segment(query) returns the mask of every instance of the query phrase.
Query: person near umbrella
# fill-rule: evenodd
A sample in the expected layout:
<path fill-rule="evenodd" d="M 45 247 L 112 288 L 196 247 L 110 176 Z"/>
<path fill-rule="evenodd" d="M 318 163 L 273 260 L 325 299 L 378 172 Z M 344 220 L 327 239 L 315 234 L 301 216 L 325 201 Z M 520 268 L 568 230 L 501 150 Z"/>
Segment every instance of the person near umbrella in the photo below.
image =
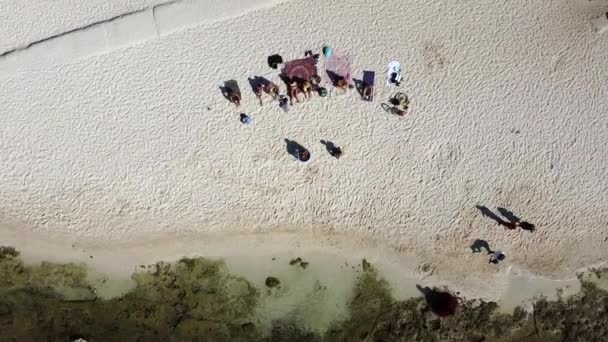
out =
<path fill-rule="evenodd" d="M 299 90 L 297 82 L 293 81 L 294 82 L 290 82 L 288 88 L 288 93 L 290 101 L 290 105 L 294 106 L 293 105 L 293 98 L 295 97 L 297 103 L 299 103 L 300 102 L 298 97 L 297 95 L 299 91 Z"/>
<path fill-rule="evenodd" d="M 343 78 L 341 78 L 337 80 L 335 85 L 337 89 L 344 90 L 342 91 L 347 91 L 348 85 L 347 81 Z"/>
<path fill-rule="evenodd" d="M 268 82 L 268 84 L 266 84 L 265 91 L 275 100 L 278 98 L 279 94 L 279 89 L 277 85 L 272 82 Z"/>
<path fill-rule="evenodd" d="M 255 87 L 255 94 L 259 101 L 261 107 L 263 104 L 262 97 L 264 93 L 264 85 L 261 83 Z"/>
<path fill-rule="evenodd" d="M 311 98 L 312 96 L 312 83 L 309 81 L 305 81 L 303 82 L 302 83 L 302 92 L 304 93 L 305 97 Z"/>
<path fill-rule="evenodd" d="M 320 86 L 321 82 L 322 81 L 320 76 L 318 75 L 316 75 L 311 78 L 312 85 L 313 83 L 313 89 L 314 87 L 318 88 Z M 315 90 L 314 88 L 313 90 Z"/>

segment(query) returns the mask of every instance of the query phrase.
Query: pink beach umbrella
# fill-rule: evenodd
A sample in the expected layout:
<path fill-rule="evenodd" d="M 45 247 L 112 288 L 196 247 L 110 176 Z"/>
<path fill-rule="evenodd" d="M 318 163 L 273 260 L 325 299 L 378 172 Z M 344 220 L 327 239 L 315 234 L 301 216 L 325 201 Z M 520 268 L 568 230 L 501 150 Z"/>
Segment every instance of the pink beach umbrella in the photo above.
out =
<path fill-rule="evenodd" d="M 340 78 L 344 79 L 347 83 L 351 81 L 352 77 L 352 67 L 353 63 L 352 56 L 347 51 L 343 50 L 335 49 L 332 54 L 326 61 L 326 71 L 329 77 L 334 85 Z"/>
<path fill-rule="evenodd" d="M 313 57 L 308 57 L 306 58 L 298 59 L 287 62 L 282 70 L 282 74 L 286 77 L 292 80 L 309 80 L 313 77 L 317 75 L 317 68 Z"/>

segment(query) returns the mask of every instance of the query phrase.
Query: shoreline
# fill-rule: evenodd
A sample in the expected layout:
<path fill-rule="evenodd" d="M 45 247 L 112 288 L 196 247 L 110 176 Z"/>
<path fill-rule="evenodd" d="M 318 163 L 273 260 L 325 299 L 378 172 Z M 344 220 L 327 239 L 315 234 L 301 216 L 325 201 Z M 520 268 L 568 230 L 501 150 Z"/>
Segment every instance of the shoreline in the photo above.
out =
<path fill-rule="evenodd" d="M 316 260 L 298 258 L 287 261 L 273 256 L 271 270 L 257 270 L 270 273 L 262 285 L 241 275 L 223 260 L 213 260 L 205 258 L 185 258 L 173 263 L 160 262 L 143 267 L 131 276 L 137 286 L 122 295 L 110 299 L 99 296 L 98 287 L 86 277 L 88 270 L 84 265 L 42 263 L 38 265 L 25 265 L 18 250 L 3 246 L 0 250 L 0 271 L 4 276 L 0 285 L 0 321 L 5 328 L 4 334 L 18 340 L 23 338 L 85 340 L 145 337 L 189 339 L 193 337 L 211 340 L 260 341 L 298 341 L 305 337 L 307 341 L 328 341 L 361 339 L 363 335 L 390 341 L 408 339 L 459 341 L 473 338 L 477 340 L 507 338 L 514 341 L 529 341 L 534 337 L 541 341 L 568 340 L 574 337 L 587 341 L 597 340 L 606 333 L 605 303 L 608 296 L 608 269 L 595 270 L 590 273 L 602 287 L 598 286 L 593 280 L 580 278 L 581 293 L 566 299 L 561 295 L 554 301 L 544 298 L 535 299 L 531 312 L 519 307 L 511 313 L 502 313 L 495 302 L 458 297 L 452 290 L 415 285 L 425 296 L 398 300 L 392 295 L 390 286 L 374 265 L 363 259 L 359 264 L 351 266 L 334 257 L 330 260 L 322 256 L 322 267 L 332 273 L 323 275 Z M 248 274 L 260 264 L 248 258 Z M 31 326 L 45 327 L 32 331 Z"/>
<path fill-rule="evenodd" d="M 385 247 L 379 242 L 360 244 L 364 239 L 348 238 L 341 236 L 325 236 L 321 238 L 307 234 L 286 233 L 258 234 L 159 234 L 135 240 L 121 241 L 84 240 L 70 237 L 66 234 L 51 234 L 31 231 L 27 232 L 4 227 L 0 232 L 0 239 L 3 245 L 16 247 L 26 265 L 43 262 L 84 264 L 90 271 L 89 279 L 98 285 L 98 295 L 103 298 L 111 298 L 122 295 L 135 286 L 130 277 L 134 272 L 143 270 L 145 266 L 160 262 L 174 262 L 184 258 L 202 257 L 212 260 L 222 260 L 232 274 L 244 277 L 255 285 L 262 286 L 267 273 L 277 272 L 284 275 L 289 260 L 300 258 L 310 263 L 307 273 L 325 281 L 338 271 L 346 281 L 339 296 L 343 296 L 356 278 L 355 265 L 359 265 L 363 259 L 371 263 L 387 281 L 396 299 L 403 300 L 422 295 L 415 286 L 447 287 L 464 298 L 498 302 L 500 312 L 511 313 L 517 305 L 530 312 L 530 303 L 542 296 L 550 300 L 573 295 L 580 291 L 579 273 L 589 274 L 588 270 L 602 265 L 593 265 L 574 272 L 571 277 L 554 279 L 546 278 L 504 263 L 497 265 L 494 274 L 481 274 L 485 281 L 479 281 L 479 275 L 470 277 L 462 281 L 460 275 L 443 272 L 437 273 L 424 267 L 427 263 L 417 257 L 404 255 Z"/>

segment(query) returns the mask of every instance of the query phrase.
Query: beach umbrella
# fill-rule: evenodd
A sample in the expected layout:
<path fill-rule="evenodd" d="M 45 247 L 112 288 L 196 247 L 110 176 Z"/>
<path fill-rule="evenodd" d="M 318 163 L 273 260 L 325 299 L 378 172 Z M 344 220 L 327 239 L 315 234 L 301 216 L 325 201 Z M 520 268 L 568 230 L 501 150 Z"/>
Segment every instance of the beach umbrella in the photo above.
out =
<path fill-rule="evenodd" d="M 284 68 L 282 70 L 282 74 L 286 77 L 292 80 L 309 80 L 313 77 L 317 75 L 317 69 L 314 57 L 308 57 L 306 58 L 293 60 L 288 62 L 284 64 Z"/>
<path fill-rule="evenodd" d="M 327 59 L 326 65 L 326 69 L 327 73 L 331 80 L 333 84 L 336 84 L 337 80 L 341 78 L 345 80 L 346 82 L 350 82 L 352 78 L 352 67 L 353 63 L 352 56 L 347 51 L 343 50 L 334 49 L 331 57 Z"/>

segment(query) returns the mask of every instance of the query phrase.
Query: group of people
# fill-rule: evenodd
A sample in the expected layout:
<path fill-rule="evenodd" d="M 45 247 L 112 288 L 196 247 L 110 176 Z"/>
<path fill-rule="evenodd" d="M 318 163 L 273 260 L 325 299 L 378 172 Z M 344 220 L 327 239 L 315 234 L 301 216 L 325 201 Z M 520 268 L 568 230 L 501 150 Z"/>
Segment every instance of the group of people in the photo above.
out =
<path fill-rule="evenodd" d="M 318 74 L 306 78 L 294 77 L 290 78 L 285 75 L 281 75 L 281 79 L 286 83 L 286 93 L 281 95 L 279 86 L 268 79 L 256 77 L 256 82 L 252 82 L 252 88 L 261 106 L 263 105 L 263 98 L 267 93 L 274 101 L 278 101 L 279 107 L 285 112 L 289 111 L 289 106 L 293 106 L 294 102 L 300 103 L 302 94 L 305 99 L 311 99 L 315 91 L 322 97 L 327 96 L 327 89 L 321 85 L 322 80 Z M 224 96 L 239 108 L 241 104 L 241 94 L 237 86 L 232 88 L 226 86 L 223 92 Z M 364 101 L 372 101 L 374 92 L 373 77 L 371 82 L 366 82 L 364 73 L 364 80 L 361 85 L 360 92 Z M 397 102 L 392 113 L 404 116 L 408 108 L 409 100 L 406 96 L 397 96 L 393 99 Z M 390 78 L 390 85 L 400 85 L 401 79 L 400 66 L 398 62 L 392 62 L 389 66 Z M 353 88 L 345 78 L 339 76 L 331 81 L 333 85 L 337 90 L 346 92 L 349 88 Z M 300 146 L 293 154 L 295 158 L 301 162 L 308 162 L 311 158 L 310 151 Z M 322 142 L 330 155 L 338 159 L 342 156 L 342 149 L 331 143 Z M 275 70 L 284 61 L 280 55 L 273 55 L 268 57 L 268 65 Z M 304 55 L 314 61 L 315 67 L 320 55 L 308 50 Z M 248 115 L 241 112 L 240 121 L 244 124 L 252 124 L 252 118 Z M 332 48 L 324 45 L 322 52 L 327 59 L 332 55 Z"/>
<path fill-rule="evenodd" d="M 510 210 L 500 207 L 497 208 L 497 213 L 484 206 L 477 205 L 476 207 L 481 211 L 482 215 L 491 219 L 506 230 L 512 230 L 519 229 L 531 232 L 534 232 L 536 228 L 535 225 L 529 222 L 522 220 Z M 476 240 L 471 246 L 473 253 L 481 252 L 481 248 L 485 249 L 490 256 L 489 263 L 497 264 L 501 261 L 505 259 L 505 255 L 500 251 L 492 251 L 489 246 L 488 242 L 484 240 Z"/>

